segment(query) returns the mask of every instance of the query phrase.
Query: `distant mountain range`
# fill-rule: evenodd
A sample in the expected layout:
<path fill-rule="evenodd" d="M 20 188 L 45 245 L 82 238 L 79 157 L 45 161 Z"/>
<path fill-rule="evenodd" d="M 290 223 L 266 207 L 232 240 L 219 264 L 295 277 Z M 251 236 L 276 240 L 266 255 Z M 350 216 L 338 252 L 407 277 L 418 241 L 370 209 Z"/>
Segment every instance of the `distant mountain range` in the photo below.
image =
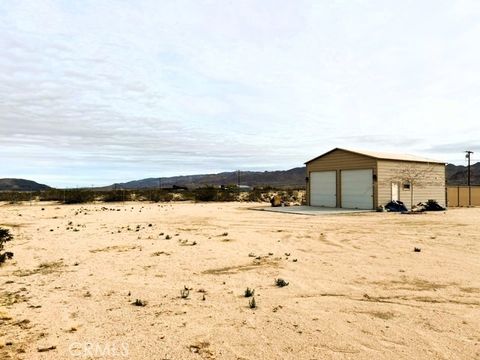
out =
<path fill-rule="evenodd" d="M 34 181 L 22 179 L 8 178 L 2 178 L 0 181 L 0 191 L 33 191 L 46 190 L 51 188 L 46 185 L 38 183 Z"/>
<path fill-rule="evenodd" d="M 448 164 L 446 170 L 447 184 L 452 185 L 467 185 L 467 166 Z M 471 165 L 471 185 L 480 185 L 480 162 Z"/>
<path fill-rule="evenodd" d="M 305 184 L 305 167 L 300 167 L 282 171 L 266 171 L 262 172 L 252 171 L 240 171 L 226 172 L 215 174 L 209 174 L 155 178 L 150 178 L 122 183 L 114 184 L 105 188 L 109 189 L 116 188 L 128 189 L 151 188 L 170 188 L 174 186 L 182 186 L 192 188 L 208 185 L 230 185 L 235 184 L 255 186 L 292 187 L 303 187 Z"/>
<path fill-rule="evenodd" d="M 149 178 L 122 183 L 115 184 L 95 189 L 100 190 L 121 189 L 160 188 L 171 188 L 174 186 L 181 186 L 192 188 L 208 185 L 226 185 L 237 184 L 253 186 L 265 186 L 299 188 L 305 186 L 305 180 L 306 172 L 305 167 L 298 167 L 289 170 L 279 171 L 265 171 L 261 172 L 255 171 L 226 172 L 215 174 L 210 174 L 168 177 L 154 178 Z M 21 179 L 0 179 L 0 191 L 34 191 L 51 189 L 49 186 L 37 183 L 33 181 Z M 448 164 L 446 168 L 447 185 L 465 185 L 467 182 L 467 166 Z M 471 166 L 471 181 L 472 185 L 480 185 L 480 161 Z"/>
<path fill-rule="evenodd" d="M 212 174 L 170 177 L 164 178 L 150 178 L 122 183 L 116 184 L 106 187 L 106 189 L 117 188 L 129 189 L 148 188 L 156 188 L 161 187 L 166 188 L 174 186 L 197 187 L 207 185 L 222 185 L 237 184 L 253 186 L 294 187 L 304 187 L 305 183 L 306 171 L 305 167 L 299 167 L 284 171 L 272 171 L 256 172 L 252 171 L 230 172 L 225 172 L 217 174 Z M 467 167 L 448 164 L 446 168 L 447 185 L 462 185 L 467 183 Z M 471 183 L 480 185 L 480 162 L 471 166 Z"/>

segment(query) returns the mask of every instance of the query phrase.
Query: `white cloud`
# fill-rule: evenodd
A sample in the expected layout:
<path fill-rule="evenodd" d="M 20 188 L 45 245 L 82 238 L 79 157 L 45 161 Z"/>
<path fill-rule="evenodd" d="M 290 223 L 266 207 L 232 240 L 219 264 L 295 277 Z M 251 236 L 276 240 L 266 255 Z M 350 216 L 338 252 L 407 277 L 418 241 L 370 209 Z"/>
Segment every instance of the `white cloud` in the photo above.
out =
<path fill-rule="evenodd" d="M 477 124 L 480 91 L 480 52 L 476 44 L 480 31 L 477 21 L 480 9 L 476 2 L 428 2 L 340 1 L 331 2 L 253 1 L 230 2 L 216 1 L 87 1 L 79 3 L 51 0 L 33 1 L 2 1 L 0 5 L 0 137 L 5 176 L 22 176 L 55 185 L 103 184 L 144 177 L 251 168 L 290 168 L 335 146 L 346 146 L 376 150 L 409 152 L 460 162 L 464 148 L 473 144 L 480 134 Z"/>

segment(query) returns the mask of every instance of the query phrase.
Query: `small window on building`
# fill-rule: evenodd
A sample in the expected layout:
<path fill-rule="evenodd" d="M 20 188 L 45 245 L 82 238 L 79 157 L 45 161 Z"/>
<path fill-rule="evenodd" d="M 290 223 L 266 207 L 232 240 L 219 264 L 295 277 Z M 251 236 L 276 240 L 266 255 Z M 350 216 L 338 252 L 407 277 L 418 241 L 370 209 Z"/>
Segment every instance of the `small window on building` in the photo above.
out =
<path fill-rule="evenodd" d="M 408 183 L 403 183 L 403 190 L 410 190 L 410 183 L 406 182 Z"/>

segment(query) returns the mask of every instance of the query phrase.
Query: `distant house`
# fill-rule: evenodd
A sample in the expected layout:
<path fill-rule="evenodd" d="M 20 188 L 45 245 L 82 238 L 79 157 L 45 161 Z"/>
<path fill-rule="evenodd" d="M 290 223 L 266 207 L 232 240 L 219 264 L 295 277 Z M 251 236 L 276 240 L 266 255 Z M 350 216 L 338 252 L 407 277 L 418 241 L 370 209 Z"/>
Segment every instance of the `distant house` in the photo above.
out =
<path fill-rule="evenodd" d="M 328 152 L 306 162 L 306 173 L 307 205 L 359 209 L 374 209 L 393 200 L 400 200 L 410 209 L 413 195 L 413 204 L 433 199 L 443 206 L 446 206 L 445 177 L 445 162 L 410 155 L 381 153 L 368 151 L 360 151 L 336 148 Z"/>

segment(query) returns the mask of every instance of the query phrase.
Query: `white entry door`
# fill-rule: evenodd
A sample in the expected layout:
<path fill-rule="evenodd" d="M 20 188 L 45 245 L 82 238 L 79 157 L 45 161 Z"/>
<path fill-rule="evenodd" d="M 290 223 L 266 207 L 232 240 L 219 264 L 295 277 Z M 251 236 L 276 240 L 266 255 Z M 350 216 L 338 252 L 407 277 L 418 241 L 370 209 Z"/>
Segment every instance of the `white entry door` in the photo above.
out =
<path fill-rule="evenodd" d="M 341 202 L 342 208 L 359 209 L 373 209 L 373 172 L 370 168 L 365 170 L 341 170 Z"/>
<path fill-rule="evenodd" d="M 336 207 L 336 171 L 323 171 L 319 172 L 310 172 L 310 205 L 313 206 Z"/>
<path fill-rule="evenodd" d="M 397 182 L 392 182 L 391 185 L 391 200 L 394 201 L 398 201 L 399 199 L 399 186 Z"/>

